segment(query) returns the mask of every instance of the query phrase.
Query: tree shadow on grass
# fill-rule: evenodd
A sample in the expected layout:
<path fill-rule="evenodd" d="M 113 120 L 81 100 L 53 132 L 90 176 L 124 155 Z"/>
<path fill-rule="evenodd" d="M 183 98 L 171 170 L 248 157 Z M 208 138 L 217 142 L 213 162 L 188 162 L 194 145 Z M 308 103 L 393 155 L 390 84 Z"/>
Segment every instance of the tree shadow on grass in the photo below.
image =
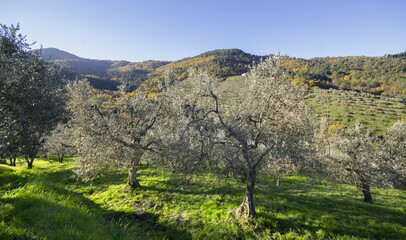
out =
<path fill-rule="evenodd" d="M 132 212 L 108 210 L 102 208 L 84 196 L 80 193 L 66 189 L 65 185 L 72 186 L 77 186 L 79 190 L 88 189 L 90 183 L 84 183 L 69 177 L 73 174 L 71 169 L 62 169 L 55 172 L 43 172 L 34 178 L 21 176 L 16 176 L 17 187 L 24 188 L 20 185 L 32 180 L 47 192 L 51 192 L 59 197 L 60 202 L 40 197 L 34 194 L 18 194 L 12 198 L 0 198 L 0 202 L 12 205 L 15 211 L 7 222 L 27 231 L 28 236 L 46 237 L 52 239 L 87 239 L 91 237 L 105 239 L 107 235 L 112 239 L 160 239 L 164 238 L 175 239 L 189 239 L 193 237 L 186 229 L 189 223 L 179 228 L 172 224 L 165 224 L 159 218 L 163 214 L 158 211 L 153 213 L 149 211 L 139 214 Z M 345 194 L 341 196 L 325 195 L 329 191 L 317 184 L 312 185 L 302 179 L 285 179 L 279 188 L 271 186 L 268 180 L 265 184 L 260 181 L 255 191 L 255 200 L 259 222 L 263 228 L 269 228 L 273 232 L 286 233 L 292 231 L 300 232 L 305 229 L 314 233 L 321 230 L 333 236 L 353 236 L 357 238 L 387 238 L 406 239 L 405 218 L 401 212 L 381 205 L 373 205 L 362 203 L 360 199 L 345 195 L 349 190 L 335 191 L 335 194 Z M 211 203 L 220 205 L 213 210 L 226 213 L 231 210 L 220 206 L 237 206 L 241 203 L 244 193 L 245 184 L 234 182 L 228 184 L 224 181 L 218 183 L 210 179 L 209 183 L 198 177 L 193 181 L 180 183 L 179 179 L 146 180 L 154 173 L 140 171 L 139 178 L 145 181 L 140 190 L 134 193 L 144 195 L 148 194 L 158 196 L 163 204 L 178 204 L 177 200 L 186 201 L 193 201 L 193 209 L 208 200 L 203 196 L 216 196 L 210 199 Z M 114 172 L 96 180 L 93 185 L 99 193 L 110 186 L 124 184 L 126 180 L 126 172 Z M 223 226 L 202 220 L 200 227 L 208 229 L 214 233 Z M 72 203 L 64 203 L 63 199 L 71 199 Z M 256 237 L 244 232 L 242 236 Z M 316 191 L 320 191 L 324 194 L 317 197 Z M 147 166 L 142 166 L 140 170 L 148 170 Z M 0 180 L 0 190 L 4 186 Z M 209 214 L 201 214 L 205 216 L 212 216 Z"/>
<path fill-rule="evenodd" d="M 266 220 L 261 224 L 268 225 L 275 232 L 286 233 L 292 230 L 299 232 L 305 229 L 315 233 L 321 230 L 333 236 L 353 236 L 357 238 L 385 238 L 406 239 L 406 219 L 401 211 L 378 204 L 371 205 L 362 202 L 362 198 L 355 198 L 348 189 L 335 189 L 334 185 L 325 186 L 306 177 L 300 176 L 296 179 L 286 179 L 286 186 L 274 187 L 267 181 L 268 186 L 264 189 L 260 187 L 256 187 L 255 200 L 258 211 L 258 217 Z M 205 204 L 205 199 L 201 197 L 193 198 L 197 196 L 217 195 L 222 196 L 213 201 L 226 206 L 238 206 L 243 199 L 245 184 L 234 181 L 230 184 L 222 182 L 211 181 L 209 184 L 197 176 L 196 181 L 189 181 L 181 182 L 176 177 L 165 180 L 153 180 L 157 183 L 142 184 L 141 193 L 151 191 L 161 196 L 163 202 L 170 202 L 180 200 L 187 201 L 188 198 L 193 199 L 193 205 Z M 263 204 L 267 201 L 272 203 L 270 209 L 268 204 Z M 317 191 L 323 192 L 317 197 Z M 140 179 L 144 178 L 141 171 Z M 177 198 L 170 194 L 177 194 Z M 232 197 L 222 198 L 227 195 Z M 225 212 L 232 209 L 224 209 Z M 170 197 L 164 199 L 165 195 Z M 213 225 L 213 230 L 217 226 Z M 209 225 L 211 223 L 203 223 Z"/>
<path fill-rule="evenodd" d="M 290 232 L 293 228 L 300 232 L 300 229 L 307 229 L 314 233 L 321 230 L 334 236 L 352 236 L 356 238 L 402 239 L 406 239 L 406 217 L 401 213 L 403 212 L 380 205 L 374 204 L 363 203 L 361 199 L 355 199 L 350 196 L 341 195 L 317 196 L 314 191 L 316 187 L 304 187 L 297 182 L 296 188 L 290 184 L 284 188 L 278 188 L 256 189 L 257 201 L 266 202 L 270 202 L 264 206 L 259 206 L 258 217 L 264 219 L 273 219 L 267 221 L 269 226 L 274 228 L 274 230 L 283 233 Z"/>
<path fill-rule="evenodd" d="M 291 231 L 302 233 L 307 230 L 315 234 L 320 230 L 329 236 L 351 236 L 357 238 L 367 238 L 406 239 L 406 218 L 401 210 L 393 209 L 386 205 L 362 203 L 362 197 L 356 198 L 349 189 L 334 189 L 334 185 L 326 187 L 311 181 L 295 180 L 290 179 L 285 182 L 286 186 L 274 187 L 268 182 L 266 187 L 257 187 L 255 191 L 255 203 L 257 207 L 259 221 L 255 222 L 261 225 L 258 229 L 264 233 L 264 227 L 271 229 L 271 232 L 287 233 Z M 163 195 L 174 194 L 175 201 L 179 199 L 176 195 L 181 195 L 183 199 L 191 198 L 195 195 L 230 195 L 242 197 L 227 198 L 223 200 L 226 206 L 238 206 L 244 194 L 244 184 L 236 184 L 228 186 L 223 184 L 208 187 L 204 182 L 196 182 L 180 190 L 178 182 L 171 180 L 167 180 L 160 183 L 142 187 L 147 191 L 152 191 Z M 205 199 L 199 199 L 194 204 L 205 204 Z M 170 198 L 166 201 L 171 202 L 174 198 Z M 319 197 L 316 192 L 321 192 Z M 223 209 L 228 212 L 231 209 Z M 386 195 L 394 197 L 392 194 Z M 332 187 L 334 190 L 327 189 Z"/>
<path fill-rule="evenodd" d="M 17 188 L 25 185 L 31 178 L 31 174 L 27 173 L 24 173 L 16 174 L 14 169 L 5 169 L 0 167 L 0 191 L 5 190 L 5 191 Z"/>
<path fill-rule="evenodd" d="M 149 213 L 142 215 L 131 213 L 104 209 L 82 195 L 59 187 L 53 186 L 36 185 L 34 186 L 28 186 L 26 190 L 23 188 L 15 195 L 11 197 L 0 198 L 0 203 L 13 206 L 7 215 L 7 219 L 2 219 L 7 224 L 26 232 L 24 237 L 44 238 L 55 239 L 159 239 L 167 238 L 186 239 L 191 239 L 190 234 L 161 224 L 155 224 L 160 216 Z M 15 235 L 11 232 L 7 238 L 20 238 L 21 236 Z"/>
<path fill-rule="evenodd" d="M 9 206 L 1 210 L 0 222 L 4 220 L 6 225 L 12 226 L 10 231 L 0 231 L 0 239 L 38 238 L 61 239 L 161 239 L 191 239 L 190 233 L 176 229 L 172 226 L 158 223 L 159 215 L 147 212 L 143 214 L 136 214 L 132 212 L 117 211 L 103 208 L 84 196 L 80 191 L 88 189 L 90 183 L 81 182 L 74 178 L 72 168 L 63 168 L 55 170 L 34 172 L 28 170 L 26 174 L 12 172 L 0 175 L 0 189 L 10 190 L 8 194 L 0 195 L 0 205 Z M 123 183 L 126 175 L 121 172 L 115 172 L 95 181 L 96 191 L 101 191 L 109 186 Z M 7 218 L 3 218 L 3 210 L 8 212 Z M 71 186 L 79 191 L 72 190 Z"/>

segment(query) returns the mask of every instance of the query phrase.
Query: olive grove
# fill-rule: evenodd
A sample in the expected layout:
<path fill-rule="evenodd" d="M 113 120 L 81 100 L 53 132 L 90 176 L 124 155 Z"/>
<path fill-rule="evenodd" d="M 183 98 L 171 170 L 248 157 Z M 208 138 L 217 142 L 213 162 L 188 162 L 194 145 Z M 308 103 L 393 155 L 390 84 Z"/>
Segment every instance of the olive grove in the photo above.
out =
<path fill-rule="evenodd" d="M 221 93 L 219 81 L 211 77 L 208 73 L 191 70 L 189 79 L 176 84 L 168 72 L 160 83 L 158 92 L 150 98 L 140 90 L 127 94 L 123 88 L 118 98 L 114 98 L 94 92 L 88 83 L 84 81 L 75 82 L 68 85 L 69 100 L 69 110 L 74 114 L 71 121 L 72 141 L 78 152 L 78 174 L 88 180 L 116 166 L 130 167 L 128 186 L 134 188 L 139 187 L 136 173 L 138 165 L 142 157 L 158 157 L 159 161 L 175 170 L 201 170 L 208 166 L 242 175 L 247 184 L 246 193 L 238 212 L 240 216 L 255 217 L 256 213 L 253 200 L 256 175 L 259 170 L 273 170 L 282 159 L 290 159 L 289 164 L 303 170 L 310 167 L 311 161 L 303 161 L 308 152 L 312 131 L 308 119 L 308 114 L 304 101 L 306 90 L 292 86 L 283 79 L 283 72 L 280 65 L 282 56 L 275 55 L 254 66 L 244 80 L 249 87 L 239 92 L 237 98 L 231 99 Z"/>

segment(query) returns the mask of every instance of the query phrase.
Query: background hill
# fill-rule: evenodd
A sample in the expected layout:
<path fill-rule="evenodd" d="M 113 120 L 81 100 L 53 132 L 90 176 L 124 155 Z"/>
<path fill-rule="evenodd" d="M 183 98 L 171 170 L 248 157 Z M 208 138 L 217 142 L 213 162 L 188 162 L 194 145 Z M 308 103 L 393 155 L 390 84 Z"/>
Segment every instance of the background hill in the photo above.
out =
<path fill-rule="evenodd" d="M 172 70 L 175 77 L 180 80 L 188 77 L 188 69 L 192 67 L 207 71 L 213 76 L 223 80 L 229 77 L 243 74 L 248 71 L 253 62 L 257 62 L 266 57 L 249 54 L 237 49 L 228 49 L 209 51 L 196 56 L 186 58 L 176 61 L 160 61 L 152 60 L 141 62 L 136 62 L 86 59 L 55 48 L 43 48 L 42 53 L 43 58 L 62 64 L 64 73 L 67 78 L 86 77 L 91 81 L 94 87 L 101 89 L 115 90 L 119 84 L 126 83 L 135 88 L 142 86 L 149 91 L 153 91 L 155 84 L 166 70 Z M 329 89 L 354 90 L 358 92 L 364 92 L 384 96 L 396 97 L 402 99 L 406 99 L 406 57 L 404 53 L 374 57 L 357 56 L 351 57 L 332 57 L 305 59 L 287 57 L 284 63 L 288 76 L 288 81 L 295 85 L 303 85 L 310 89 L 318 88 Z"/>
<path fill-rule="evenodd" d="M 72 60 L 77 59 L 75 60 L 84 59 L 75 55 L 62 50 L 60 50 L 56 48 L 43 48 L 41 52 L 41 55 L 43 59 L 58 60 Z"/>
<path fill-rule="evenodd" d="M 48 59 L 57 63 L 62 64 L 65 74 L 72 75 L 93 75 L 103 77 L 111 67 L 116 61 L 106 60 L 98 60 L 82 58 L 68 52 L 60 50 L 56 48 L 43 48 L 41 54 L 43 59 Z"/>
<path fill-rule="evenodd" d="M 252 63 L 260 60 L 264 56 L 258 56 L 246 53 L 238 49 L 234 49 L 216 50 L 204 53 L 194 57 L 190 57 L 175 61 L 158 61 L 152 60 L 141 62 L 115 61 L 107 60 L 97 60 L 82 58 L 64 51 L 54 48 L 44 48 L 42 51 L 42 57 L 63 65 L 63 72 L 67 78 L 71 79 L 76 78 L 76 76 L 89 78 L 94 80 L 100 79 L 109 84 L 105 86 L 99 84 L 98 88 L 105 89 L 110 89 L 112 84 L 108 81 L 113 81 L 117 84 L 123 83 L 127 83 L 135 87 L 137 87 L 144 83 L 145 88 L 152 87 L 157 80 L 162 77 L 165 70 L 172 70 L 176 78 L 181 80 L 187 78 L 188 74 L 187 70 L 192 66 L 200 70 L 205 70 L 210 72 L 213 76 L 224 79 L 229 76 L 240 75 L 248 70 Z"/>
<path fill-rule="evenodd" d="M 287 58 L 286 62 L 286 66 L 293 84 L 303 84 L 310 88 L 317 87 L 327 89 L 331 88 L 345 90 L 353 90 L 359 92 L 371 93 L 376 95 L 396 97 L 406 100 L 406 56 L 400 55 L 396 55 L 397 57 L 384 56 L 382 57 L 367 57 L 363 56 L 347 57 L 333 57 L 306 59 Z"/>

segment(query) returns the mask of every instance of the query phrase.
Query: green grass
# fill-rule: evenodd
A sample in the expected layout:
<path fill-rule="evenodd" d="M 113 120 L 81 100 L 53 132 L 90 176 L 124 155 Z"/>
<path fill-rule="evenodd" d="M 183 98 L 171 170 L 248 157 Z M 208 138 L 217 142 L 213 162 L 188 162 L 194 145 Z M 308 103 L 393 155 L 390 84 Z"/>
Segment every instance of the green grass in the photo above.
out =
<path fill-rule="evenodd" d="M 356 95 L 352 96 L 324 92 L 326 93 L 313 93 L 308 97 L 307 101 L 314 110 L 314 113 L 319 117 L 328 115 L 330 124 L 341 124 L 347 126 L 354 126 L 357 121 L 361 122 L 362 124 L 371 129 L 373 134 L 382 135 L 386 128 L 390 127 L 398 120 L 406 118 L 406 112 L 405 114 L 406 104 L 399 102 L 386 101 L 379 99 L 368 98 Z"/>
<path fill-rule="evenodd" d="M 275 187 L 275 179 L 271 176 L 260 175 L 256 186 L 255 199 L 258 217 L 251 222 L 235 219 L 234 212 L 241 202 L 244 194 L 244 185 L 233 179 L 219 177 L 213 174 L 205 174 L 184 176 L 163 171 L 144 165 L 140 167 L 139 176 L 142 189 L 131 192 L 124 192 L 126 172 L 119 171 L 96 180 L 92 183 L 84 183 L 73 178 L 74 163 L 69 160 L 63 163 L 35 160 L 33 170 L 27 170 L 25 165 L 14 167 L 0 165 L 0 239 L 262 239 L 406 239 L 406 192 L 393 189 L 371 189 L 376 204 L 372 205 L 362 202 L 362 197 L 352 185 L 332 184 L 302 176 L 293 175 L 285 177 L 279 187 Z M 133 212 L 143 210 L 146 214 L 144 218 L 137 217 Z"/>

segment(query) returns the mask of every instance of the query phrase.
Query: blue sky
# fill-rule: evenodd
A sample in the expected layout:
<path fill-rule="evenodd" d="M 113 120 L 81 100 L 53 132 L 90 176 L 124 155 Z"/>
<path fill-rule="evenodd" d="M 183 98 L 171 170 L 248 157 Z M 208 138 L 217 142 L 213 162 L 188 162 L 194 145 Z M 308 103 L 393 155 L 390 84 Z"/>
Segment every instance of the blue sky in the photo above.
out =
<path fill-rule="evenodd" d="M 0 0 L 0 23 L 8 25 L 20 23 L 21 31 L 31 43 L 35 41 L 45 47 L 55 47 L 86 58 L 138 61 L 152 60 L 178 60 L 182 58 L 194 56 L 209 50 L 231 48 L 238 48 L 246 52 L 259 55 L 271 54 L 280 50 L 290 56 L 306 58 L 330 56 L 350 56 L 358 55 L 375 56 L 406 51 L 406 0 L 383 0 L 379 1 L 369 0 L 287 0 L 283 1 L 263 0 L 147 0 L 143 1 L 117 0 L 36 0 L 24 1 Z"/>

